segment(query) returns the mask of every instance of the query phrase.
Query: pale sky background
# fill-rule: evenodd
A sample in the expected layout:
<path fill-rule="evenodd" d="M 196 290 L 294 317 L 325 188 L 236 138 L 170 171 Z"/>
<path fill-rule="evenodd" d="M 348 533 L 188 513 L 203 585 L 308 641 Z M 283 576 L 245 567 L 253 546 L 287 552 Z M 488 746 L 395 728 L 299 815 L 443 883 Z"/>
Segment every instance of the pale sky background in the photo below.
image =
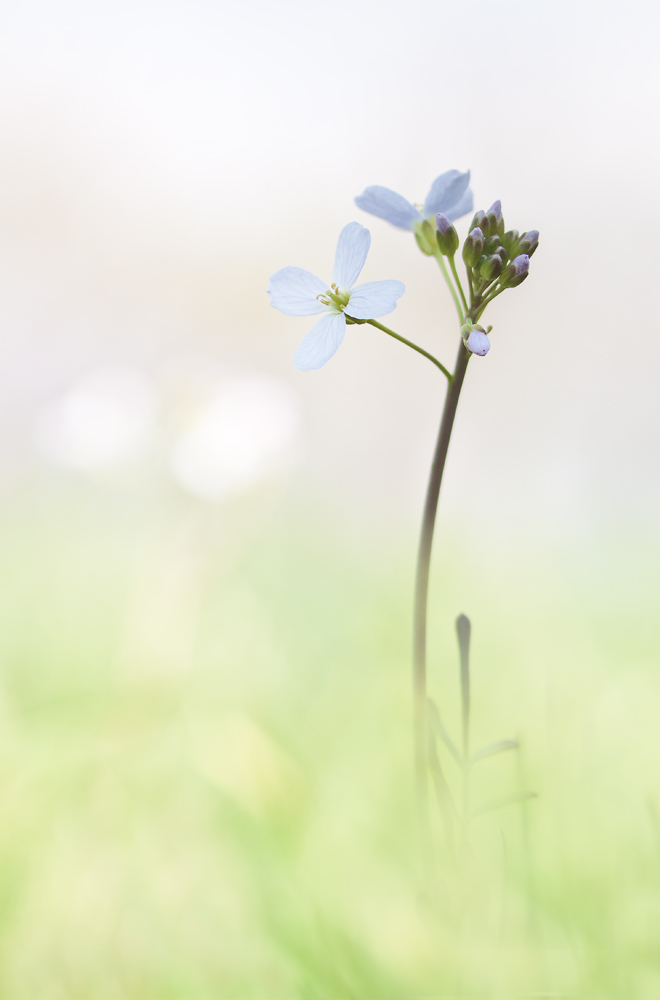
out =
<path fill-rule="evenodd" d="M 412 237 L 358 211 L 352 200 L 367 184 L 381 183 L 421 202 L 435 176 L 448 168 L 471 168 L 477 208 L 501 198 L 507 227 L 541 230 L 541 241 L 528 282 L 498 299 L 486 318 L 494 325 L 490 355 L 472 361 L 454 437 L 443 505 L 463 512 L 476 531 L 496 532 L 514 517 L 545 531 L 656 525 L 658 470 L 658 146 L 657 15 L 651 3 L 560 2 L 300 2 L 26 2 L 3 6 L 0 18 L 0 328 L 0 482 L 6 488 L 37 465 L 42 415 L 91 374 L 117 369 L 141 376 L 151 395 L 188 393 L 207 378 L 268 376 L 289 395 L 300 435 L 286 467 L 300 485 L 338 505 L 417 519 L 445 386 L 433 366 L 373 329 L 349 329 L 340 353 L 319 373 L 296 373 L 292 353 L 311 322 L 282 316 L 269 307 L 265 291 L 270 273 L 289 262 L 329 276 L 338 232 L 353 218 L 370 227 L 373 240 L 363 279 L 399 278 L 408 288 L 389 324 L 452 364 L 458 337 L 451 303 L 434 263 L 418 253 Z"/>

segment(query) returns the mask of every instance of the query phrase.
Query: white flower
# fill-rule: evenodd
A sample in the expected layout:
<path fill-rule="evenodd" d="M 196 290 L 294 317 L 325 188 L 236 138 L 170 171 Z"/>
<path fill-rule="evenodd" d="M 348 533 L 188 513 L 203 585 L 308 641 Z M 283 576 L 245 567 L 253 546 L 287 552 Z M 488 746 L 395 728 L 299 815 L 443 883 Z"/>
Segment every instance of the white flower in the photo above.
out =
<path fill-rule="evenodd" d="M 355 284 L 365 262 L 371 240 L 369 230 L 354 221 L 345 226 L 339 236 L 330 288 L 324 281 L 305 269 L 294 266 L 284 267 L 271 276 L 268 289 L 271 305 L 283 313 L 294 316 L 304 316 L 325 313 L 303 339 L 294 354 L 294 365 L 300 372 L 320 368 L 334 355 L 344 339 L 347 316 L 363 320 L 376 319 L 391 313 L 396 307 L 397 300 L 404 294 L 405 286 L 400 281 L 388 280 Z"/>
<path fill-rule="evenodd" d="M 385 187 L 377 185 L 367 187 L 361 195 L 354 199 L 358 207 L 369 213 L 385 220 L 398 228 L 413 231 L 419 227 L 424 219 L 435 219 L 436 213 L 442 213 L 452 222 L 473 210 L 473 195 L 469 186 L 470 171 L 449 170 L 437 177 L 432 184 L 425 201 L 422 211 L 402 196 Z"/>

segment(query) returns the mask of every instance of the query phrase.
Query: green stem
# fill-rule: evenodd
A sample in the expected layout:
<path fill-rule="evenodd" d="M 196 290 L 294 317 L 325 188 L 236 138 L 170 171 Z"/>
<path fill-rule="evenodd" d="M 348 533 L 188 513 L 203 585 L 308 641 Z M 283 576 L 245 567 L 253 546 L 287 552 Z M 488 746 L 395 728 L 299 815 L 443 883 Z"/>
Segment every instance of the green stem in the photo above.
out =
<path fill-rule="evenodd" d="M 477 312 L 475 316 L 475 321 L 481 316 L 487 306 L 500 294 L 505 290 L 505 287 L 501 287 L 495 291 L 490 293 L 484 300 L 480 302 Z"/>
<path fill-rule="evenodd" d="M 428 484 L 418 554 L 414 609 L 413 678 L 414 700 L 415 763 L 417 803 L 425 878 L 430 872 L 430 835 L 428 793 L 427 706 L 426 653 L 428 589 L 432 544 L 441 484 L 458 403 L 470 356 L 461 339 L 459 346 L 454 372 L 448 386 Z"/>
<path fill-rule="evenodd" d="M 464 311 L 466 315 L 468 311 L 468 305 L 458 273 L 456 268 L 454 255 L 452 255 L 449 259 L 451 269 L 462 300 Z"/>
<path fill-rule="evenodd" d="M 454 300 L 461 325 L 464 323 L 464 316 L 459 298 L 450 277 L 443 259 L 443 256 L 439 250 L 434 255 L 440 267 L 441 271 Z"/>
<path fill-rule="evenodd" d="M 395 339 L 405 344 L 431 361 L 436 365 L 451 383 L 452 376 L 448 369 L 431 354 L 407 339 L 381 324 L 375 320 L 366 320 L 367 323 L 384 332 Z"/>
<path fill-rule="evenodd" d="M 474 301 L 475 297 L 475 291 L 473 279 L 473 273 L 471 268 L 466 265 L 466 271 L 471 305 Z"/>

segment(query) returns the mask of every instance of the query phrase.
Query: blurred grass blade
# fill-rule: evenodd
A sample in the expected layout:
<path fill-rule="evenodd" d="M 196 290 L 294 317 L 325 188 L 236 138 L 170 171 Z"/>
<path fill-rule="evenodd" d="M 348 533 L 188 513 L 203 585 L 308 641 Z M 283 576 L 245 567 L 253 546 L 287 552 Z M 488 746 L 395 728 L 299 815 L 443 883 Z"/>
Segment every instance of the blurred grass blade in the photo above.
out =
<path fill-rule="evenodd" d="M 538 793 L 527 791 L 528 792 L 516 793 L 493 800 L 487 803 L 483 806 L 473 811 L 469 817 L 472 819 L 478 816 L 510 804 L 515 804 L 527 800 L 538 797 Z"/>
<path fill-rule="evenodd" d="M 455 859 L 454 820 L 458 820 L 458 814 L 449 787 L 442 770 L 437 750 L 435 733 L 429 729 L 428 736 L 428 751 L 429 767 L 438 804 L 449 855 L 452 861 Z"/>
<path fill-rule="evenodd" d="M 456 628 L 459 645 L 462 706 L 462 722 L 463 756 L 466 761 L 469 756 L 469 732 L 470 710 L 470 669 L 469 660 L 471 629 L 471 622 L 463 613 L 456 618 Z"/>
<path fill-rule="evenodd" d="M 448 734 L 442 722 L 438 708 L 434 701 L 430 698 L 427 699 L 428 711 L 429 729 L 440 737 L 460 767 L 463 767 L 463 759 L 460 753 Z"/>
<path fill-rule="evenodd" d="M 503 740 L 485 746 L 473 754 L 470 759 L 470 765 L 504 751 L 519 749 L 519 742 L 516 740 Z"/>

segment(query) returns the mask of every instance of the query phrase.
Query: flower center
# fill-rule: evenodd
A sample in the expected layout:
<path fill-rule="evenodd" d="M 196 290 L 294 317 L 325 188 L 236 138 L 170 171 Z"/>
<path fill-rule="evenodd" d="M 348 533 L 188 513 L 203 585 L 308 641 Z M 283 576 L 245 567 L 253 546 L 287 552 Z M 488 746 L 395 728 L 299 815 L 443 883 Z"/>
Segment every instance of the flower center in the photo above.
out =
<path fill-rule="evenodd" d="M 337 312 L 342 312 L 349 301 L 350 295 L 348 291 L 340 291 L 334 282 L 329 290 L 316 296 L 317 299 L 327 306 L 331 306 L 332 309 Z"/>

